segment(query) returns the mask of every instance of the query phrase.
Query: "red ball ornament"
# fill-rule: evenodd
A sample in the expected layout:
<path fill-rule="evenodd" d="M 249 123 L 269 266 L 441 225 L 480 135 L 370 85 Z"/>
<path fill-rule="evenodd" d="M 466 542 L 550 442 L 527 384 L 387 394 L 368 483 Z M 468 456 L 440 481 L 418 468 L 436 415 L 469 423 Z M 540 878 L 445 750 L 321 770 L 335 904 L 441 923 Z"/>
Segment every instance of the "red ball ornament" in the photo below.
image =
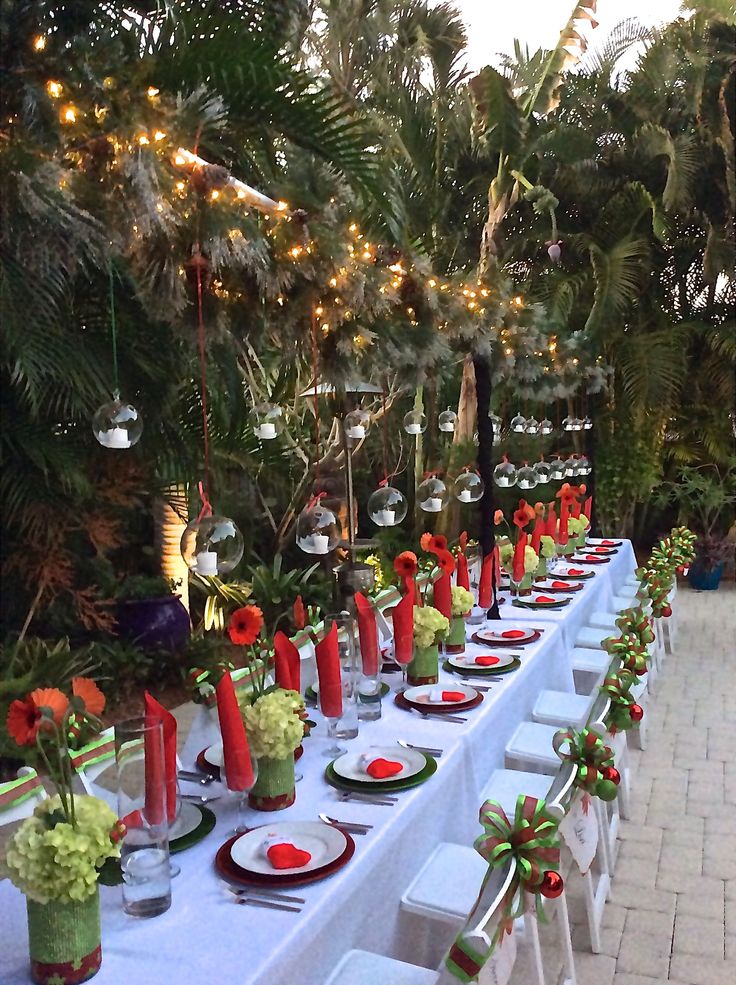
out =
<path fill-rule="evenodd" d="M 640 705 L 636 704 L 632 704 L 629 709 L 631 719 L 635 722 L 639 722 L 643 719 L 644 715 L 644 709 Z"/>
<path fill-rule="evenodd" d="M 615 767 L 611 766 L 610 767 L 606 767 L 602 770 L 602 774 L 605 779 L 610 781 L 619 786 L 621 779 L 620 772 Z"/>
<path fill-rule="evenodd" d="M 670 617 L 672 614 L 672 610 L 671 606 L 667 605 L 666 606 L 662 608 L 662 616 L 666 617 Z"/>
<path fill-rule="evenodd" d="M 556 899 L 561 895 L 564 889 L 564 881 L 562 877 L 558 872 L 551 870 L 545 871 L 543 879 L 539 889 L 540 893 L 545 897 L 549 899 Z"/>

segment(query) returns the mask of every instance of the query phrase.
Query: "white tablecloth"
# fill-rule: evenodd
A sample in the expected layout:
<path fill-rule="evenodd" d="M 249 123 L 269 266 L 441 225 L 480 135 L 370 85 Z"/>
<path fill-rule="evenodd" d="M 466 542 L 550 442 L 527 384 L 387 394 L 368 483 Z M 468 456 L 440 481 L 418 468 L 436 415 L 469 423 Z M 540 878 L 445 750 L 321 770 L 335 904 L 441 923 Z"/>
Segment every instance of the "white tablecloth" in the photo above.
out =
<path fill-rule="evenodd" d="M 296 804 L 273 816 L 251 812 L 253 825 L 288 820 L 315 820 L 320 810 L 344 820 L 364 821 L 375 826 L 367 836 L 356 837 L 356 852 L 350 863 L 328 879 L 293 891 L 307 900 L 301 914 L 235 906 L 211 864 L 216 850 L 228 836 L 233 824 L 232 809 L 224 799 L 212 805 L 219 816 L 216 828 L 202 843 L 177 856 L 182 872 L 173 882 L 172 909 L 153 920 L 137 920 L 122 913 L 119 889 L 102 888 L 103 965 L 95 980 L 100 985 L 117 985 L 128 980 L 136 985 L 165 985 L 172 977 L 181 985 L 322 985 L 345 950 L 358 946 L 433 967 L 449 944 L 452 930 L 400 911 L 400 896 L 440 841 L 468 843 L 478 834 L 479 797 L 493 770 L 504 765 L 504 746 L 519 722 L 529 717 L 537 693 L 544 688 L 573 689 L 563 630 L 565 615 L 553 621 L 535 619 L 545 632 L 536 644 L 522 649 L 522 667 L 492 687 L 464 725 L 426 720 L 397 708 L 391 695 L 384 700 L 381 721 L 361 724 L 360 736 L 350 744 L 355 750 L 375 744 L 391 745 L 397 738 L 445 749 L 435 775 L 422 786 L 401 793 L 396 807 L 340 803 L 323 778 L 326 742 L 322 722 L 305 743 L 305 754 L 297 766 L 305 777 L 297 785 Z M 25 907 L 22 896 L 6 879 L 0 885 L 0 982 L 4 985 L 24 985 L 28 980 Z M 583 614 L 596 606 L 602 583 L 613 574 L 621 584 L 632 567 L 621 550 L 613 563 L 603 566 L 576 601 Z M 201 738 L 193 734 L 185 751 L 185 766 L 191 766 Z M 505 604 L 504 624 L 512 622 L 511 605 Z"/>

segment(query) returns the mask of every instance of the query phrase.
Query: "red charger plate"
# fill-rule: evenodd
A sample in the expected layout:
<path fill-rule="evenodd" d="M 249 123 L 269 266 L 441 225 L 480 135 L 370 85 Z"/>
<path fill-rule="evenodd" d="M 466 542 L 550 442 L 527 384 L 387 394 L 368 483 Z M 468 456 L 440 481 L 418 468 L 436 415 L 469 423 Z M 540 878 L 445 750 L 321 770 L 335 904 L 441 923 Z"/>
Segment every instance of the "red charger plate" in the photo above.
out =
<path fill-rule="evenodd" d="M 251 873 L 237 865 L 232 858 L 229 850 L 240 835 L 233 836 L 220 847 L 215 856 L 215 868 L 219 875 L 227 881 L 245 886 L 270 886 L 274 888 L 300 885 L 318 881 L 331 875 L 346 864 L 353 856 L 356 844 L 350 834 L 341 829 L 346 839 L 346 847 L 339 857 L 326 865 L 304 874 L 278 875 L 264 875 L 260 873 Z"/>
<path fill-rule="evenodd" d="M 466 702 L 458 702 L 451 705 L 443 706 L 439 706 L 426 703 L 417 703 L 407 700 L 402 693 L 397 693 L 395 697 L 395 702 L 397 706 L 405 710 L 409 710 L 416 709 L 425 712 L 430 712 L 433 714 L 453 714 L 460 711 L 466 711 L 478 706 L 482 702 L 484 695 L 479 692 L 476 697 Z"/>
<path fill-rule="evenodd" d="M 541 636 L 540 630 L 535 630 L 533 636 L 526 640 L 521 641 L 517 639 L 494 639 L 492 641 L 478 637 L 475 633 L 472 637 L 472 641 L 481 646 L 494 648 L 499 647 L 507 647 L 514 648 L 521 647 L 535 643 Z"/>

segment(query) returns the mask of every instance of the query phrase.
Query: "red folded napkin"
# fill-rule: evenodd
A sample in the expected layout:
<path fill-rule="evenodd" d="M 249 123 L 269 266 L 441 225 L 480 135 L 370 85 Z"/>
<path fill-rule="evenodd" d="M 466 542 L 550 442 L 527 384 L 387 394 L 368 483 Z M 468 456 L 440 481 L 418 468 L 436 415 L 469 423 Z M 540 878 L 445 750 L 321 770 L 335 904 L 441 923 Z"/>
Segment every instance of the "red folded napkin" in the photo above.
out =
<path fill-rule="evenodd" d="M 466 694 L 462 692 L 450 691 L 446 691 L 442 690 L 442 701 L 449 702 L 455 702 L 464 701 L 468 699 Z"/>
<path fill-rule="evenodd" d="M 370 602 L 361 592 L 356 592 L 354 598 L 355 599 L 363 674 L 371 676 L 377 675 L 379 671 L 379 655 L 378 638 L 375 614 Z"/>
<path fill-rule="evenodd" d="M 577 519 L 580 517 L 582 506 L 580 502 L 576 501 L 572 506 L 572 512 L 571 514 L 573 518 Z"/>
<path fill-rule="evenodd" d="M 525 550 L 527 542 L 527 534 L 522 531 L 515 546 L 513 556 L 512 572 L 514 581 L 519 583 L 523 580 L 525 573 Z"/>
<path fill-rule="evenodd" d="M 569 539 L 568 524 L 569 508 L 567 503 L 564 499 L 561 504 L 559 526 L 557 542 L 562 546 L 567 545 Z"/>
<path fill-rule="evenodd" d="M 167 816 L 164 755 L 161 744 L 157 739 L 157 735 L 147 729 L 144 733 L 144 768 L 145 802 L 143 813 L 146 821 L 151 825 L 158 825 L 163 823 Z M 159 716 L 146 716 L 146 726 L 161 720 Z M 132 823 L 133 816 L 128 826 L 133 827 L 141 826 L 142 823 Z M 133 815 L 141 813 L 136 811 Z"/>
<path fill-rule="evenodd" d="M 557 544 L 557 519 L 555 505 L 556 504 L 552 503 L 549 510 L 546 526 L 546 535 L 550 536 Z"/>
<path fill-rule="evenodd" d="M 394 657 L 399 664 L 406 665 L 410 663 L 413 658 L 413 623 L 414 587 L 407 585 L 407 593 L 391 612 L 394 632 Z"/>
<path fill-rule="evenodd" d="M 298 848 L 292 844 L 284 842 L 271 846 L 267 851 L 267 857 L 272 866 L 277 869 L 296 868 L 300 868 L 306 865 L 310 862 L 312 857 L 309 852 Z"/>
<path fill-rule="evenodd" d="M 338 646 L 338 637 L 337 624 L 333 621 L 330 629 L 325 637 L 317 643 L 315 648 L 316 660 L 319 683 L 319 693 L 320 709 L 325 717 L 332 718 L 339 718 L 342 714 L 342 685 Z"/>
<path fill-rule="evenodd" d="M 591 561 L 598 561 L 599 559 L 597 555 L 593 554 L 587 554 L 586 556 L 585 554 L 585 559 Z"/>
<path fill-rule="evenodd" d="M 295 645 L 280 629 L 274 636 L 275 666 L 276 683 L 279 687 L 289 690 L 300 691 L 300 658 L 298 649 Z"/>
<path fill-rule="evenodd" d="M 403 770 L 403 765 L 398 762 L 387 760 L 383 758 L 377 758 L 367 766 L 366 771 L 369 775 L 376 779 L 381 779 L 395 776 Z"/>
<path fill-rule="evenodd" d="M 475 657 L 474 662 L 476 665 L 483 666 L 492 666 L 500 662 L 500 658 L 496 656 L 488 655 L 483 655 Z"/>
<path fill-rule="evenodd" d="M 541 537 L 545 534 L 546 526 L 544 519 L 539 515 L 537 515 L 535 525 L 533 529 L 531 541 L 531 546 L 534 551 L 539 554 L 541 542 Z"/>
<path fill-rule="evenodd" d="M 593 498 L 591 494 L 591 496 L 587 497 L 584 504 L 583 511 L 584 515 L 590 520 L 592 511 L 592 502 Z"/>
<path fill-rule="evenodd" d="M 175 820 L 177 809 L 177 722 L 174 716 L 146 691 L 144 695 L 145 715 L 147 719 L 160 719 L 163 724 L 163 754 L 162 773 L 158 775 L 157 755 L 152 756 L 151 766 L 155 764 L 156 774 L 149 775 L 148 750 L 144 749 L 146 753 L 146 815 L 150 822 L 149 807 L 149 780 L 151 784 L 151 809 L 155 814 L 159 808 L 159 795 L 158 791 L 163 783 L 165 790 L 167 819 L 170 825 Z"/>
<path fill-rule="evenodd" d="M 550 587 L 557 589 L 567 589 L 570 587 L 569 583 L 562 581 L 552 581 Z"/>
<path fill-rule="evenodd" d="M 490 608 L 492 601 L 492 586 L 493 554 L 488 554 L 483 558 L 479 585 L 478 600 L 479 607 L 486 609 Z"/>
<path fill-rule="evenodd" d="M 607 548 L 604 546 L 599 546 L 594 548 L 595 553 L 602 553 L 607 554 L 608 552 Z"/>
<path fill-rule="evenodd" d="M 512 639 L 516 639 L 521 638 L 527 635 L 526 631 L 516 629 L 512 630 L 505 631 L 500 635 L 504 638 Z"/>
<path fill-rule="evenodd" d="M 574 576 L 580 576 L 585 573 L 583 569 L 575 569 L 571 568 L 567 570 L 567 574 Z"/>
<path fill-rule="evenodd" d="M 238 704 L 230 672 L 223 675 L 216 688 L 217 709 L 223 744 L 223 764 L 227 787 L 231 790 L 238 791 L 248 790 L 253 786 L 254 778 L 250 752 L 245 728 Z"/>
<path fill-rule="evenodd" d="M 470 590 L 470 585 L 467 559 L 464 553 L 459 553 L 456 560 L 456 582 L 457 586 Z"/>
<path fill-rule="evenodd" d="M 601 542 L 601 546 L 615 546 L 616 544 L 617 543 L 611 540 L 604 540 Z"/>
<path fill-rule="evenodd" d="M 552 597 L 541 595 L 536 597 L 535 602 L 538 603 L 555 603 L 559 601 Z"/>
<path fill-rule="evenodd" d="M 452 618 L 452 600 L 451 591 L 452 587 L 450 574 L 443 572 L 438 579 L 434 582 L 433 593 L 433 604 L 436 609 L 449 620 Z"/>

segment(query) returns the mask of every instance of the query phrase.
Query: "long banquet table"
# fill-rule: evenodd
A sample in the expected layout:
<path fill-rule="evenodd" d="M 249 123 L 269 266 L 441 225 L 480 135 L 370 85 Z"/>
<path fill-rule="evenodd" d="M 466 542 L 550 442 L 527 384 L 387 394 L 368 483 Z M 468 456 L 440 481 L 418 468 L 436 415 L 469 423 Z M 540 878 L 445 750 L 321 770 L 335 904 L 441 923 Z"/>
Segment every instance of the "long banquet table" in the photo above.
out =
<path fill-rule="evenodd" d="M 422 785 L 400 793 L 394 807 L 337 802 L 337 794 L 324 780 L 326 738 L 322 721 L 305 742 L 295 805 L 273 816 L 250 812 L 253 826 L 288 820 L 316 820 L 320 810 L 343 820 L 363 821 L 374 826 L 366 836 L 357 837 L 354 859 L 328 879 L 298 888 L 306 903 L 300 914 L 235 905 L 212 865 L 214 854 L 233 828 L 232 810 L 225 798 L 212 804 L 219 819 L 213 832 L 200 844 L 177 856 L 182 872 L 172 883 L 172 906 L 162 917 L 139 921 L 122 913 L 119 889 L 102 887 L 103 965 L 94 981 L 106 985 L 130 981 L 140 985 L 163 985 L 173 978 L 182 985 L 323 985 L 344 951 L 357 946 L 430 967 L 436 966 L 454 934 L 452 928 L 407 914 L 399 908 L 400 897 L 440 841 L 470 844 L 479 833 L 478 816 L 481 794 L 493 770 L 504 765 L 504 747 L 519 722 L 529 718 L 536 696 L 543 689 L 574 690 L 568 655 L 574 641 L 565 623 L 583 625 L 587 614 L 607 606 L 636 566 L 630 544 L 626 541 L 609 564 L 591 567 L 596 574 L 563 613 L 525 613 L 506 602 L 501 609 L 504 622 L 519 620 L 545 629 L 537 643 L 521 649 L 521 667 L 494 685 L 464 724 L 426 720 L 397 708 L 391 695 L 384 698 L 382 719 L 360 725 L 360 736 L 349 745 L 357 750 L 374 745 L 391 745 L 399 738 L 444 749 L 435 775 Z M 22 894 L 6 879 L 0 883 L 0 984 L 21 985 L 29 981 L 25 908 Z M 184 766 L 190 767 L 206 740 L 195 732 L 185 745 Z"/>

